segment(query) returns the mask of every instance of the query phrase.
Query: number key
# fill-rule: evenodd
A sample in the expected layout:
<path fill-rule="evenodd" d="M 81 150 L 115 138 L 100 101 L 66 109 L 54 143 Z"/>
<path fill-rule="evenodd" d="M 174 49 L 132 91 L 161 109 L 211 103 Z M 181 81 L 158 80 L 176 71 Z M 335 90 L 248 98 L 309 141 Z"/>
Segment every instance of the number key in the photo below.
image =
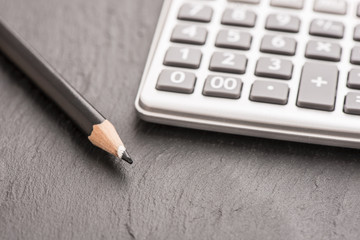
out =
<path fill-rule="evenodd" d="M 212 57 L 210 63 L 209 69 L 213 71 L 225 72 L 232 73 L 236 73 L 240 74 L 245 73 L 246 69 L 247 62 L 247 58 L 243 55 L 230 52 L 215 52 Z"/>
<path fill-rule="evenodd" d="M 297 42 L 292 38 L 291 38 L 280 36 L 266 35 L 262 40 L 260 50 L 262 52 L 279 54 L 286 55 L 295 55 Z"/>
<path fill-rule="evenodd" d="M 287 32 L 291 32 L 295 33 L 299 31 L 300 25 L 300 19 L 296 17 L 288 15 L 289 14 L 270 14 L 267 19 L 265 28 L 269 30 L 274 30 Z"/>
<path fill-rule="evenodd" d="M 186 20 L 202 22 L 210 22 L 212 17 L 213 11 L 211 7 L 202 5 L 200 4 L 184 4 L 181 8 L 179 13 L 178 15 L 178 19 L 182 20 Z"/>
<path fill-rule="evenodd" d="M 245 32 L 241 32 L 236 30 L 228 29 L 230 30 L 221 30 L 218 35 L 216 41 L 215 45 L 218 47 L 235 49 L 246 50 L 250 49 L 252 38 L 250 34 Z"/>
<path fill-rule="evenodd" d="M 252 11 L 245 10 L 241 8 L 236 8 L 234 9 L 228 9 L 224 12 L 221 23 L 225 25 L 229 25 L 247 27 L 254 27 L 255 25 L 256 20 L 256 16 L 254 12 Z"/>
<path fill-rule="evenodd" d="M 164 70 L 163 70 L 160 75 L 157 82 L 156 89 L 158 90 L 174 92 L 181 93 L 185 93 L 189 94 L 193 92 L 196 80 L 195 74 L 191 73 L 182 71 Z"/>
<path fill-rule="evenodd" d="M 292 76 L 293 66 L 292 62 L 288 60 L 285 60 L 273 57 L 272 58 L 264 57 L 263 57 L 258 60 L 256 67 L 255 74 L 257 76 L 259 76 L 273 78 L 285 79 L 287 80 L 291 79 Z"/>
<path fill-rule="evenodd" d="M 209 76 L 206 80 L 204 85 L 203 94 L 203 95 L 208 96 L 225 98 L 236 99 L 240 98 L 242 86 L 242 83 L 241 79 L 232 77 L 218 76 Z"/>
<path fill-rule="evenodd" d="M 170 47 L 167 52 L 165 57 L 164 64 L 168 66 L 183 67 L 196 69 L 199 68 L 202 56 L 201 50 L 184 47 Z"/>
<path fill-rule="evenodd" d="M 177 26 L 176 26 L 172 34 L 171 39 L 172 42 L 186 43 L 193 44 L 201 45 L 205 44 L 206 39 L 207 35 L 207 31 L 205 28 L 196 26 L 194 25 L 179 25 Z"/>

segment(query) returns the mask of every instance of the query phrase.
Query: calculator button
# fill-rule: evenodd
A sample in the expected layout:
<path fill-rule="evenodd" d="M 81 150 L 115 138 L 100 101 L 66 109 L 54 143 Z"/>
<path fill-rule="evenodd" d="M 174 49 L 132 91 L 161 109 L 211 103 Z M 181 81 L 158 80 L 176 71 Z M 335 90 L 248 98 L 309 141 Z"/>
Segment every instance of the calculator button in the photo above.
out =
<path fill-rule="evenodd" d="M 357 41 L 360 41 L 360 25 L 357 25 L 354 30 L 354 34 L 353 39 Z"/>
<path fill-rule="evenodd" d="M 185 93 L 189 94 L 193 92 L 196 80 L 196 78 L 195 74 L 187 72 L 176 70 L 163 70 L 160 75 L 157 82 L 156 89 L 164 91 L 167 91 L 181 93 Z"/>
<path fill-rule="evenodd" d="M 253 83 L 250 94 L 250 100 L 260 102 L 271 103 L 283 105 L 287 104 L 288 101 L 289 89 L 288 85 L 283 83 L 264 81 L 263 81 L 258 80 Z"/>
<path fill-rule="evenodd" d="M 240 74 L 245 73 L 247 64 L 247 58 L 243 55 L 230 52 L 215 52 L 212 57 L 210 63 L 209 69 L 213 71 L 224 72 L 232 73 L 236 73 Z"/>
<path fill-rule="evenodd" d="M 302 0 L 271 0 L 271 6 L 282 7 L 286 8 L 301 9 L 303 8 L 304 1 Z"/>
<path fill-rule="evenodd" d="M 227 1 L 232 2 L 247 3 L 256 4 L 260 3 L 260 0 L 229 0 Z"/>
<path fill-rule="evenodd" d="M 336 66 L 326 64 L 318 63 L 305 63 L 302 72 L 301 80 L 299 89 L 297 102 L 297 106 L 305 108 L 316 109 L 321 110 L 330 111 L 334 110 L 335 104 L 337 84 L 338 82 L 338 70 Z"/>
<path fill-rule="evenodd" d="M 252 38 L 252 37 L 249 33 L 237 31 L 238 30 L 234 30 L 228 29 L 230 30 L 221 30 L 218 35 L 216 41 L 215 45 L 218 47 L 236 49 L 246 50 L 250 49 Z"/>
<path fill-rule="evenodd" d="M 194 25 L 179 25 L 177 26 L 176 26 L 172 34 L 171 39 L 172 42 L 186 43 L 200 45 L 206 44 L 205 43 L 207 36 L 207 31 L 205 28 L 196 26 Z"/>
<path fill-rule="evenodd" d="M 319 36 L 335 38 L 343 38 L 344 32 L 344 24 L 340 22 L 320 19 L 316 19 L 311 22 L 310 31 L 308 32 L 312 35 Z"/>
<path fill-rule="evenodd" d="M 350 60 L 351 63 L 354 64 L 360 65 L 360 47 L 354 47 L 352 50 Z"/>
<path fill-rule="evenodd" d="M 348 77 L 347 86 L 348 87 L 354 89 L 360 89 L 360 69 L 352 69 L 349 73 Z"/>
<path fill-rule="evenodd" d="M 360 17 L 360 2 L 357 7 L 357 17 Z"/>
<path fill-rule="evenodd" d="M 341 48 L 339 44 L 321 41 L 316 41 L 310 40 L 307 45 L 305 56 L 308 58 L 324 60 L 335 61 L 340 61 L 341 55 Z"/>
<path fill-rule="evenodd" d="M 350 114 L 360 115 L 360 93 L 350 92 L 350 94 L 349 92 L 345 98 L 344 111 L 344 112 Z"/>
<path fill-rule="evenodd" d="M 213 14 L 213 10 L 211 7 L 202 5 L 203 4 L 184 4 L 181 8 L 179 13 L 178 15 L 178 19 L 182 20 L 186 20 L 202 22 L 210 22 Z"/>
<path fill-rule="evenodd" d="M 278 54 L 287 55 L 295 55 L 296 47 L 297 43 L 296 43 L 295 39 L 281 36 L 277 36 L 267 35 L 263 37 L 261 44 L 260 51 L 262 52 Z"/>
<path fill-rule="evenodd" d="M 265 28 L 269 30 L 274 30 L 288 32 L 293 32 L 295 33 L 299 31 L 300 25 L 300 19 L 296 17 L 286 14 L 270 14 L 267 18 Z"/>
<path fill-rule="evenodd" d="M 199 68 L 202 56 L 202 54 L 200 50 L 186 47 L 170 47 L 167 52 L 165 57 L 164 64 L 168 66 L 183 67 L 196 69 Z"/>
<path fill-rule="evenodd" d="M 219 76 L 208 76 L 204 84 L 203 95 L 208 96 L 225 98 L 236 99 L 240 98 L 242 86 L 242 82 L 241 79 L 233 77 Z"/>
<path fill-rule="evenodd" d="M 272 78 L 287 79 L 285 80 L 291 79 L 292 75 L 293 67 L 293 65 L 291 61 L 278 58 L 274 57 L 269 58 L 267 57 L 263 57 L 258 60 L 256 67 L 255 74 L 257 76 L 259 76 Z"/>
<path fill-rule="evenodd" d="M 315 0 L 314 5 L 314 11 L 326 13 L 335 14 L 339 14 L 343 15 L 346 14 L 347 8 L 347 2 L 344 0 Z"/>
<path fill-rule="evenodd" d="M 221 23 L 225 25 L 241 26 L 246 27 L 254 27 L 255 25 L 256 20 L 256 16 L 254 12 L 249 10 L 245 10 L 241 8 L 236 8 L 234 9 L 228 9 L 224 12 Z"/>

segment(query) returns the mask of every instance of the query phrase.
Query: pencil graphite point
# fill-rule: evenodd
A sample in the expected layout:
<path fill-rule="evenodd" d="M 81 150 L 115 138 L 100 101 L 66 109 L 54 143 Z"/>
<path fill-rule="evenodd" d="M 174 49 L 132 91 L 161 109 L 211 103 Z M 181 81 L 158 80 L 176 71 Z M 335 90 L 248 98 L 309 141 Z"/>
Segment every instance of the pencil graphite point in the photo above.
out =
<path fill-rule="evenodd" d="M 134 163 L 133 162 L 133 161 L 129 154 L 124 146 L 120 146 L 118 149 L 117 154 L 119 158 L 129 163 L 130 164 Z"/>

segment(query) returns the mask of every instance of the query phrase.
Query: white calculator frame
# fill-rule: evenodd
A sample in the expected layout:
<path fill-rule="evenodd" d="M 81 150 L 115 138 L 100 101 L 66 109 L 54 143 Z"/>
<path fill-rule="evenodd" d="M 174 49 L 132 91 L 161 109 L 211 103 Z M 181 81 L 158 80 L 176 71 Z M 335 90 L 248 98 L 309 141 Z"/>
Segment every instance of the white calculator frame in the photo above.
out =
<path fill-rule="evenodd" d="M 259 137 L 354 148 L 360 148 L 360 116 L 345 114 L 343 110 L 344 100 L 347 93 L 356 91 L 346 87 L 347 75 L 350 70 L 357 67 L 349 62 L 351 50 L 356 44 L 352 38 L 355 25 L 360 24 L 360 18 L 356 20 L 356 10 L 358 1 L 348 1 L 348 11 L 346 15 L 325 14 L 313 12 L 313 0 L 305 0 L 304 8 L 300 10 L 270 7 L 270 0 L 262 0 L 260 4 L 252 4 L 232 3 L 225 0 L 165 0 L 135 103 L 136 109 L 142 119 L 152 122 L 183 127 Z M 335 109 L 331 112 L 301 108 L 296 106 L 297 94 L 302 68 L 305 62 L 321 62 L 336 65 L 339 70 L 339 77 Z M 178 20 L 177 16 L 180 8 L 184 3 L 196 3 L 211 6 L 214 10 L 212 21 L 208 23 L 189 22 L 208 28 L 208 36 L 205 46 L 195 46 L 170 42 L 171 33 L 176 25 L 188 22 Z M 250 88 L 254 80 L 262 80 L 286 83 L 290 86 L 289 99 L 287 105 L 280 105 L 249 101 Z M 160 73 L 164 69 L 179 69 L 194 73 L 197 77 L 194 93 L 190 94 L 183 94 L 156 90 L 155 86 Z M 243 86 L 240 99 L 229 99 L 203 96 L 202 92 L 205 79 L 209 75 L 234 76 L 242 78 Z M 254 76 L 255 65 L 260 56 L 275 56 L 290 60 L 294 63 L 293 76 L 291 80 L 275 80 Z M 248 59 L 246 74 L 230 74 L 208 71 L 211 55 L 216 51 L 230 51 L 245 54 Z M 186 45 L 201 50 L 203 54 L 200 68 L 195 70 L 164 66 L 163 62 L 165 54 L 169 47 Z M 336 63 L 306 59 L 304 56 L 306 43 L 311 39 L 323 39 L 339 43 L 342 48 L 341 61 Z M 248 32 L 253 36 L 251 50 L 242 50 L 224 49 L 215 47 L 215 39 L 219 29 L 233 29 L 233 28 Z M 283 56 L 259 52 L 261 39 L 266 34 L 278 34 L 284 36 L 289 36 L 296 39 L 297 47 L 295 56 Z M 257 14 L 256 24 L 254 28 L 244 28 L 221 25 L 221 17 L 226 7 L 240 5 L 246 9 L 250 9 Z M 301 20 L 301 25 L 299 33 L 288 33 L 265 30 L 265 20 L 269 14 L 283 12 L 298 16 Z M 344 38 L 335 40 L 328 38 L 309 36 L 310 21 L 317 18 L 344 22 L 345 28 Z"/>

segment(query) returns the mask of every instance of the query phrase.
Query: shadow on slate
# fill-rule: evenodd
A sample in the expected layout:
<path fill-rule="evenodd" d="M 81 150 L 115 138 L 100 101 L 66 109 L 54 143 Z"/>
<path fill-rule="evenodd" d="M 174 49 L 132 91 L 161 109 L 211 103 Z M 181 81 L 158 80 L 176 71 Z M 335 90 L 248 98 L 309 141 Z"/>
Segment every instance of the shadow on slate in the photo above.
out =
<path fill-rule="evenodd" d="M 207 151 L 210 144 L 220 149 L 219 153 L 225 153 L 229 151 L 236 151 L 239 155 L 250 150 L 255 150 L 257 154 L 265 156 L 267 155 L 272 156 L 269 160 L 273 162 L 277 162 L 275 156 L 292 157 L 304 163 L 313 164 L 313 158 L 322 159 L 315 164 L 329 164 L 336 168 L 339 163 L 346 164 L 357 163 L 355 167 L 360 171 L 360 162 L 357 157 L 360 156 L 360 150 L 356 149 L 336 147 L 320 145 L 294 142 L 254 137 L 207 131 L 177 127 L 146 122 L 140 119 L 136 124 L 136 128 L 140 138 L 150 139 L 155 139 L 162 140 L 171 137 L 185 144 L 191 138 L 193 146 L 202 151 Z M 297 163 L 293 161 L 294 165 Z"/>

